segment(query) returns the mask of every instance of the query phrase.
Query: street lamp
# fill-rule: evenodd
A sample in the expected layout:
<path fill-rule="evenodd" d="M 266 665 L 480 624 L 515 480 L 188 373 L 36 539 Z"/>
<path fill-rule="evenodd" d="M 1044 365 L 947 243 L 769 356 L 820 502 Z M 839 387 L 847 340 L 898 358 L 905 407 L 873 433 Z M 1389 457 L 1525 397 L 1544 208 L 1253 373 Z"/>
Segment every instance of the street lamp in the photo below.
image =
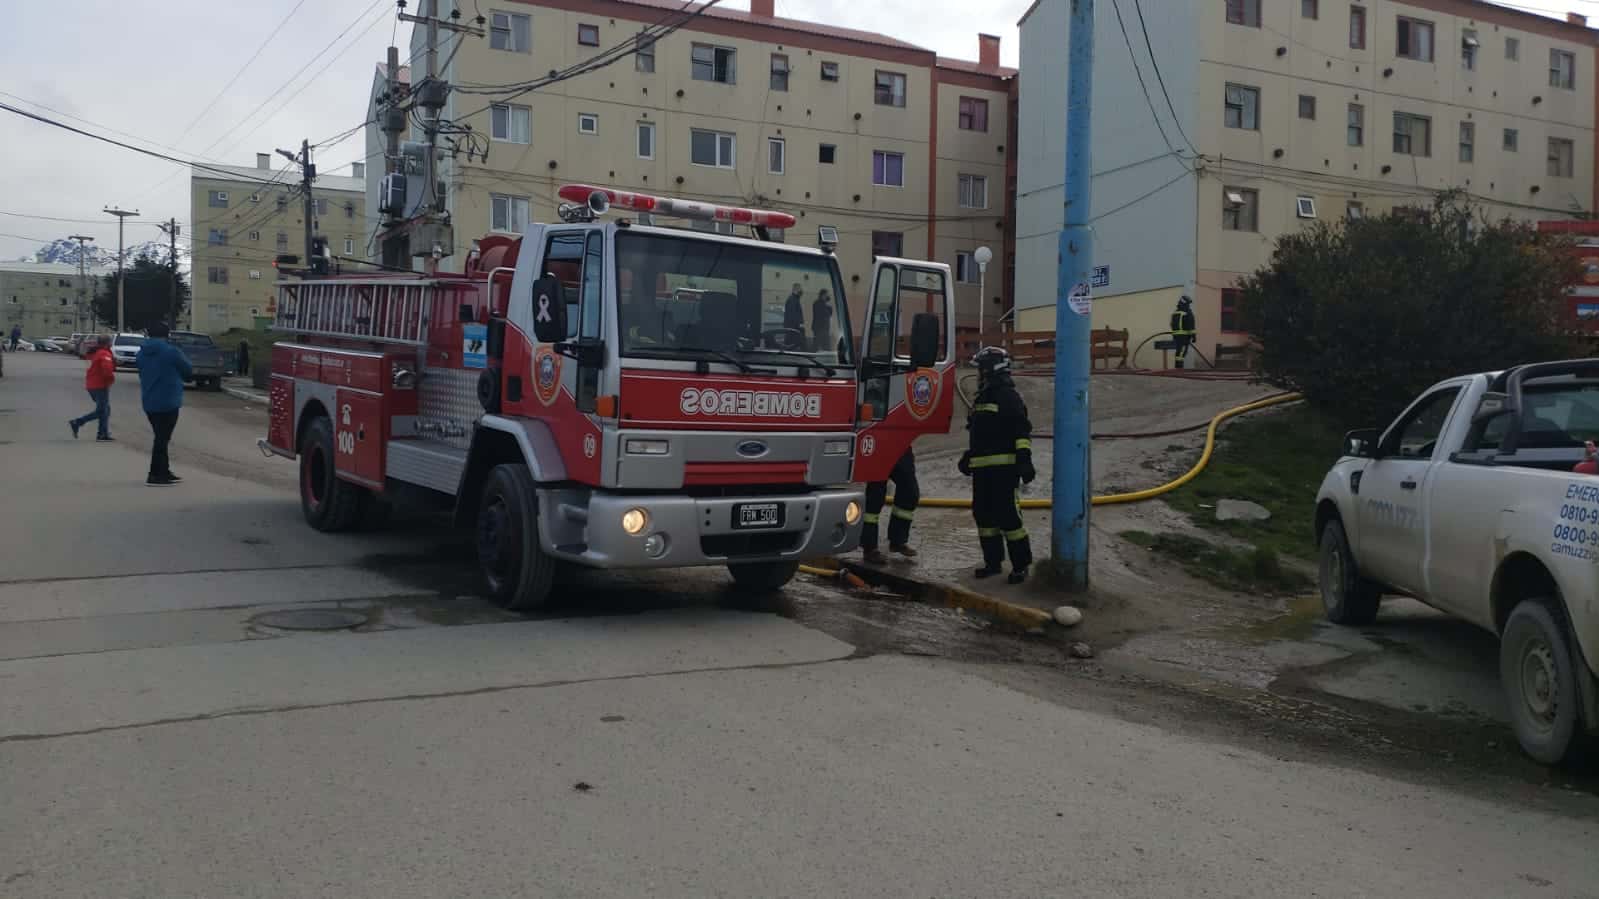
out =
<path fill-rule="evenodd" d="M 984 344 L 985 325 L 984 327 L 986 304 L 986 268 L 993 256 L 992 251 L 986 246 L 980 246 L 974 251 L 973 258 L 979 268 L 980 291 L 979 314 L 979 348 Z"/>

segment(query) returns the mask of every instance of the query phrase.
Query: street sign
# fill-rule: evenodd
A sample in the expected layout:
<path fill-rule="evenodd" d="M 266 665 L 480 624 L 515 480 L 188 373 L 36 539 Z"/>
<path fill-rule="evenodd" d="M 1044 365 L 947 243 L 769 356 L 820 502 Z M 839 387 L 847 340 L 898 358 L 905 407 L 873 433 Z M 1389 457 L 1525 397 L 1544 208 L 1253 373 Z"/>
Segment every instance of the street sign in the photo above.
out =
<path fill-rule="evenodd" d="M 1091 288 L 1099 288 L 1108 287 L 1110 283 L 1110 266 L 1106 265 L 1102 265 L 1093 267 L 1090 282 Z"/>

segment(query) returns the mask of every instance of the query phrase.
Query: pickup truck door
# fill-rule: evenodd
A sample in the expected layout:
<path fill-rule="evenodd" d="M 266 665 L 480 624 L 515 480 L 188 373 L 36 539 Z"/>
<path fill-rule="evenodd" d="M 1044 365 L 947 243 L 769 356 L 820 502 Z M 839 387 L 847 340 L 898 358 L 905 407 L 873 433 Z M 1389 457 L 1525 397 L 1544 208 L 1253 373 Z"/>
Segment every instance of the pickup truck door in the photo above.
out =
<path fill-rule="evenodd" d="M 950 432 L 955 396 L 954 294 L 950 268 L 947 264 L 881 257 L 874 264 L 872 287 L 864 321 L 860 375 L 861 405 L 871 407 L 871 417 L 857 422 L 858 435 L 852 481 L 868 483 L 885 480 L 892 468 L 919 435 Z M 933 313 L 940 321 L 939 354 L 931 368 L 914 368 L 909 357 L 909 340 L 913 320 L 918 313 Z"/>
<path fill-rule="evenodd" d="M 1462 388 L 1454 384 L 1431 391 L 1415 402 L 1385 433 L 1379 445 L 1380 457 L 1370 461 L 1360 475 L 1356 496 L 1358 525 L 1355 552 L 1359 565 L 1367 575 L 1407 594 L 1424 590 L 1423 569 L 1426 545 L 1424 498 L 1436 461 L 1445 457 L 1440 438 Z"/>

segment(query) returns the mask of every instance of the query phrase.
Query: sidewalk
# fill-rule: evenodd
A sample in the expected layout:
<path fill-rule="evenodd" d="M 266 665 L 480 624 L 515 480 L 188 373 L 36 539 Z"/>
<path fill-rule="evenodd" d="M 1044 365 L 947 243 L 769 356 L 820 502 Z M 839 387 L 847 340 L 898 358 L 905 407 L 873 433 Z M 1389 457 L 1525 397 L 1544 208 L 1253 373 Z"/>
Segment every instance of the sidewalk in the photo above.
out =
<path fill-rule="evenodd" d="M 230 377 L 222 379 L 222 390 L 229 395 L 248 402 L 258 403 L 265 407 L 269 402 L 269 396 L 267 392 L 254 387 L 250 377 Z"/>

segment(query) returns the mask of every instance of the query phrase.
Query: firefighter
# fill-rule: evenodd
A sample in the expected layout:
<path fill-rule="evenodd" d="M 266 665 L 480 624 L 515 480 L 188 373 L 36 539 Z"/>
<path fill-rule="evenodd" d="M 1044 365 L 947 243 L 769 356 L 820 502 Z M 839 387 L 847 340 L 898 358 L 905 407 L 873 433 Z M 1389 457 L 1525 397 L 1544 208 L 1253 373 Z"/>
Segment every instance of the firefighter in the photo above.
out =
<path fill-rule="evenodd" d="M 1179 299 L 1175 310 L 1170 317 L 1170 329 L 1172 334 L 1176 359 L 1175 368 L 1180 369 L 1185 368 L 1185 362 L 1188 351 L 1196 336 L 1196 328 L 1195 317 L 1192 311 L 1192 299 L 1184 294 Z"/>
<path fill-rule="evenodd" d="M 1025 405 L 1010 376 L 1010 356 L 1003 348 L 984 347 L 973 357 L 979 373 L 979 389 L 968 418 L 969 448 L 959 461 L 959 471 L 973 480 L 972 505 L 985 565 L 974 572 L 979 579 L 999 574 L 1008 549 L 1012 569 L 1008 581 L 1013 584 L 1024 582 L 1032 559 L 1030 541 L 1021 516 L 1018 482 L 1031 483 L 1035 476 L 1030 443 L 1031 426 Z"/>
<path fill-rule="evenodd" d="M 907 447 L 890 472 L 886 480 L 869 483 L 866 488 L 864 521 L 861 540 L 865 561 L 875 564 L 885 564 L 888 558 L 877 548 L 880 517 L 886 501 L 888 484 L 891 480 L 895 486 L 895 494 L 887 530 L 890 551 L 911 559 L 918 553 L 908 545 L 908 536 L 920 495 L 912 447 Z"/>

